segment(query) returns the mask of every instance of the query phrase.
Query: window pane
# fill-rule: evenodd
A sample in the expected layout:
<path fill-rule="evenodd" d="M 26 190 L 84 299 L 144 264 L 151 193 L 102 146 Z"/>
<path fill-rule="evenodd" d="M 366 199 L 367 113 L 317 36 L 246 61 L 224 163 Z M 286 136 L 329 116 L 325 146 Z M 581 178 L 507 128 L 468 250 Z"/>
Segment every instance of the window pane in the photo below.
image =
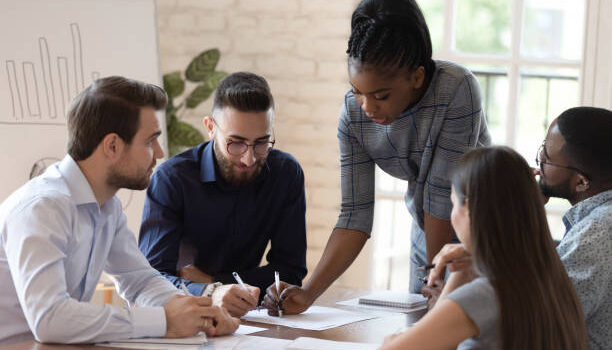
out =
<path fill-rule="evenodd" d="M 443 43 L 444 25 L 444 0 L 420 0 L 418 2 L 425 17 L 429 29 L 432 42 L 433 50 L 435 52 L 441 49 Z"/>
<path fill-rule="evenodd" d="M 529 71 L 525 70 L 521 72 L 521 88 L 519 98 L 519 110 L 516 149 L 534 166 L 537 150 L 545 136 L 550 122 L 566 109 L 577 106 L 579 97 L 578 69 L 534 69 Z"/>
<path fill-rule="evenodd" d="M 510 54 L 512 1 L 503 0 L 458 0 L 457 6 L 456 29 L 456 41 L 455 46 L 457 50 L 466 53 L 489 54 Z"/>
<path fill-rule="evenodd" d="M 377 191 L 390 192 L 394 192 L 396 185 L 396 179 L 386 173 L 377 166 L 376 167 L 376 176 L 375 185 Z"/>
<path fill-rule="evenodd" d="M 373 254 L 375 270 L 374 279 L 374 288 L 379 289 L 386 289 L 390 288 L 407 290 L 410 274 L 409 270 L 410 242 L 410 232 L 412 219 L 407 209 L 403 200 L 376 199 L 374 225 L 372 235 L 374 243 L 374 249 Z"/>
<path fill-rule="evenodd" d="M 508 84 L 507 71 L 504 67 L 498 66 L 484 66 L 470 66 L 468 67 L 476 77 L 480 85 L 482 102 L 487 120 L 488 128 L 494 144 L 501 144 L 505 143 L 506 137 L 507 101 L 508 89 Z"/>
<path fill-rule="evenodd" d="M 550 199 L 546 206 L 547 212 L 547 217 L 549 226 L 553 239 L 560 240 L 562 239 L 565 232 L 565 226 L 563 223 L 562 218 L 565 212 L 570 209 L 571 206 L 569 202 L 566 200 L 558 198 L 550 198 Z"/>
<path fill-rule="evenodd" d="M 585 5 L 583 0 L 556 0 L 552 1 L 534 0 L 525 0 L 522 42 L 522 55 L 535 58 L 550 58 L 579 60 L 582 56 L 582 47 L 584 32 L 584 17 Z"/>

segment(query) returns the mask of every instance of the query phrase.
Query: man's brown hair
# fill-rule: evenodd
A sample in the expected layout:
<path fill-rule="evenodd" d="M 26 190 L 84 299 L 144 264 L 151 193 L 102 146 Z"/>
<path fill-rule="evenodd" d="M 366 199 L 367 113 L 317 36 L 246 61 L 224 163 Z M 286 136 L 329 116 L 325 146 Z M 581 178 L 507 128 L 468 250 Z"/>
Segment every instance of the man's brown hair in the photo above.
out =
<path fill-rule="evenodd" d="M 158 86 L 118 76 L 112 76 L 96 80 L 75 97 L 70 106 L 67 116 L 69 137 L 67 149 L 70 156 L 76 161 L 87 159 L 107 134 L 116 133 L 125 143 L 130 144 L 140 125 L 139 115 L 141 107 L 151 106 L 156 110 L 164 109 L 167 104 L 167 96 L 164 90 Z"/>

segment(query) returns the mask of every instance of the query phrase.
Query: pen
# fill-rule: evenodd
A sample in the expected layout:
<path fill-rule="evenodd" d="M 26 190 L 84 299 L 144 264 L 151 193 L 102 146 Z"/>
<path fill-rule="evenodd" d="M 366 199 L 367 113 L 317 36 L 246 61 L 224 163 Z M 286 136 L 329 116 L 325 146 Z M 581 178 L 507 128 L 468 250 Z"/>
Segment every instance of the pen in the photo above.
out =
<path fill-rule="evenodd" d="M 235 280 L 236 280 L 243 290 L 247 291 L 250 295 L 250 292 L 237 272 L 232 272 L 232 274 Z M 264 308 L 261 305 L 257 305 L 254 310 L 260 310 Z M 246 301 L 244 298 L 241 298 L 241 300 Z"/>
<path fill-rule="evenodd" d="M 185 295 L 189 296 L 193 296 L 192 295 L 187 288 L 183 281 L 180 281 L 180 286 L 181 290 L 185 293 Z"/>
<path fill-rule="evenodd" d="M 283 312 L 281 307 L 280 292 L 280 280 L 278 271 L 276 271 L 274 272 L 275 276 L 275 284 L 278 297 L 279 298 L 277 308 L 278 306 L 278 311 L 279 317 L 282 317 L 283 316 Z"/>
<path fill-rule="evenodd" d="M 435 267 L 437 265 L 435 264 L 429 264 L 421 266 L 420 266 L 415 269 L 418 271 L 427 271 Z M 468 261 L 472 258 L 468 256 L 465 256 L 460 258 L 447 261 L 446 264 L 450 264 L 456 262 Z"/>
<path fill-rule="evenodd" d="M 248 292 L 250 292 L 244 284 L 241 278 L 238 274 L 237 272 L 232 272 L 232 274 L 234 278 L 238 283 L 241 287 L 243 289 Z"/>
<path fill-rule="evenodd" d="M 426 265 L 417 267 L 416 270 L 419 271 L 426 271 L 435 267 L 437 265 L 433 264 L 428 264 Z"/>

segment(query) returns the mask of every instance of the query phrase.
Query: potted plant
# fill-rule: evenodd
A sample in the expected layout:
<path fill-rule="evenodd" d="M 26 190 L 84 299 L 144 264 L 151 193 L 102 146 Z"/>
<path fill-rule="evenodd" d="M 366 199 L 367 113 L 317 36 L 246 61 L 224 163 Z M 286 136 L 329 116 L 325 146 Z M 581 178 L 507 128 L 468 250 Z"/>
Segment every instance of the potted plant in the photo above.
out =
<path fill-rule="evenodd" d="M 184 77 L 181 71 L 174 71 L 163 76 L 163 84 L 169 98 L 168 105 L 166 109 L 166 121 L 168 145 L 168 152 L 170 157 L 186 149 L 197 145 L 204 141 L 204 137 L 200 131 L 189 124 L 181 120 L 182 115 L 189 109 L 194 109 L 211 95 L 219 83 L 228 73 L 215 70 L 220 57 L 220 52 L 217 48 L 203 51 L 191 61 L 184 72 Z M 186 81 L 197 84 L 187 95 L 185 90 Z"/>

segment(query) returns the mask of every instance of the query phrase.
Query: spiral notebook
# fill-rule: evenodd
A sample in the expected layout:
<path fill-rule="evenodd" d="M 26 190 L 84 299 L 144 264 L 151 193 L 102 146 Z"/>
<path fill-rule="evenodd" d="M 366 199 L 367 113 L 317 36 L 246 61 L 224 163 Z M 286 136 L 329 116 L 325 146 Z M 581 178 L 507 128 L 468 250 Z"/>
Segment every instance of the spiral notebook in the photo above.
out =
<path fill-rule="evenodd" d="M 417 307 L 424 306 L 427 302 L 427 298 L 419 294 L 404 292 L 387 291 L 374 292 L 373 293 L 359 298 L 359 304 L 381 306 L 397 308 L 412 309 Z"/>

